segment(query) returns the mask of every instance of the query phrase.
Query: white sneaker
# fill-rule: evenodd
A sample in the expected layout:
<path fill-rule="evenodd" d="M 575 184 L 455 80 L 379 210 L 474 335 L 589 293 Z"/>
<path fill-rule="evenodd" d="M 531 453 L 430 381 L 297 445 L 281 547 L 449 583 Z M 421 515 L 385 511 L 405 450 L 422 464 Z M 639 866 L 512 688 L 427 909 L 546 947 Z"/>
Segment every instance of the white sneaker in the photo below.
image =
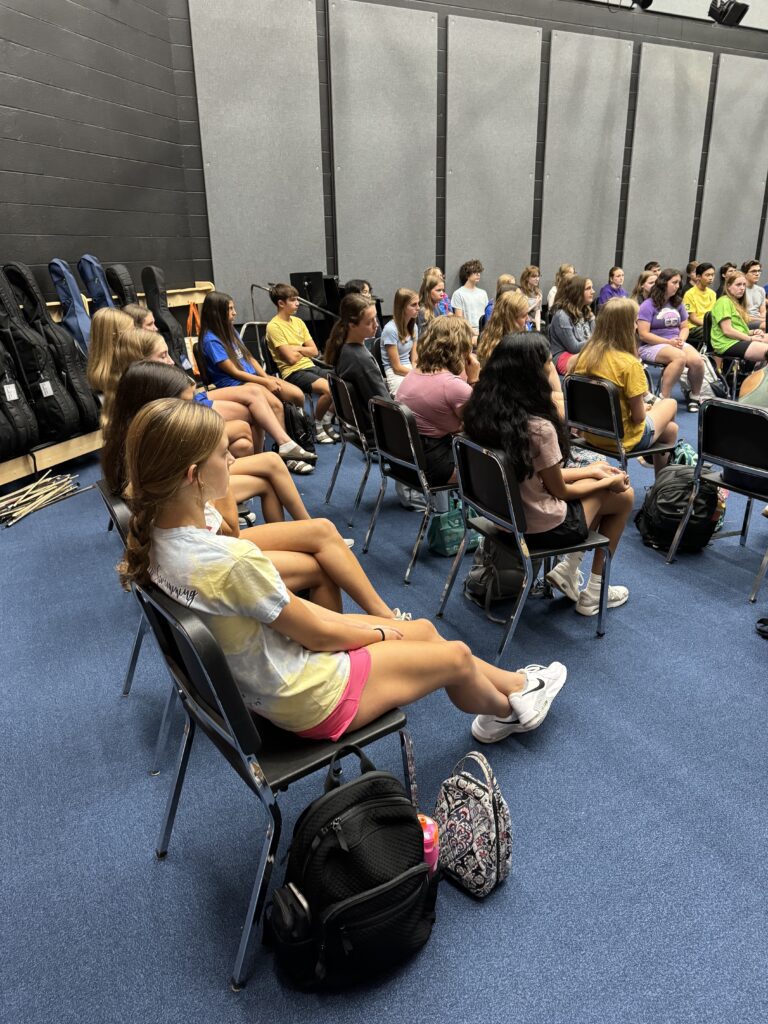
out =
<path fill-rule="evenodd" d="M 580 593 L 576 604 L 575 611 L 584 616 L 593 616 L 599 613 L 600 594 L 593 595 L 586 589 Z M 607 608 L 616 608 L 626 603 L 630 593 L 627 587 L 610 585 L 608 589 Z"/>
<path fill-rule="evenodd" d="M 584 587 L 584 575 L 580 569 L 570 573 L 565 562 L 560 560 L 546 576 L 546 581 L 559 590 L 576 603 L 579 599 L 580 590 Z"/>
<path fill-rule="evenodd" d="M 398 608 L 393 608 L 393 616 L 394 620 L 399 621 L 412 621 L 412 614 L 408 612 L 402 611 Z"/>
<path fill-rule="evenodd" d="M 471 730 L 473 737 L 480 742 L 491 743 L 500 741 L 511 734 L 529 731 L 539 726 L 546 716 L 553 701 L 566 681 L 567 675 L 567 668 L 557 661 L 548 666 L 530 665 L 521 670 L 526 674 L 527 683 L 523 691 L 510 695 L 509 702 L 513 713 L 505 718 L 488 715 L 477 716 L 472 723 Z"/>
<path fill-rule="evenodd" d="M 315 439 L 318 444 L 333 444 L 334 440 L 326 431 L 321 423 L 315 422 Z"/>
<path fill-rule="evenodd" d="M 354 548 L 355 542 L 355 538 L 343 538 L 344 544 L 350 549 Z"/>

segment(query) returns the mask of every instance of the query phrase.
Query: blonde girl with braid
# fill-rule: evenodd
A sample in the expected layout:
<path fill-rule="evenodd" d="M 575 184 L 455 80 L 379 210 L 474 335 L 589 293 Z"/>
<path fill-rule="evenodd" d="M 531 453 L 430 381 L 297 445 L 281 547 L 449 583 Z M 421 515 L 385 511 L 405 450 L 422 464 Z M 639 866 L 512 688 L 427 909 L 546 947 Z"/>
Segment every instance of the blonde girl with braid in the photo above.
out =
<path fill-rule="evenodd" d="M 207 527 L 206 506 L 227 492 L 230 460 L 220 418 L 198 404 L 163 398 L 142 408 L 131 423 L 126 445 L 127 499 L 132 510 L 124 562 L 118 568 L 124 587 L 151 582 L 196 611 L 218 639 L 247 707 L 283 728 L 307 738 L 336 740 L 348 730 L 362 727 L 392 709 L 444 688 L 450 700 L 462 711 L 480 713 L 473 726 L 494 726 L 489 742 L 539 726 L 566 677 L 566 668 L 558 663 L 509 672 L 476 659 L 464 642 L 443 640 L 428 620 L 398 621 L 384 615 L 341 614 L 296 596 L 280 574 L 279 555 L 240 538 L 218 536 Z M 291 524 L 279 524 L 270 529 L 287 529 Z"/>

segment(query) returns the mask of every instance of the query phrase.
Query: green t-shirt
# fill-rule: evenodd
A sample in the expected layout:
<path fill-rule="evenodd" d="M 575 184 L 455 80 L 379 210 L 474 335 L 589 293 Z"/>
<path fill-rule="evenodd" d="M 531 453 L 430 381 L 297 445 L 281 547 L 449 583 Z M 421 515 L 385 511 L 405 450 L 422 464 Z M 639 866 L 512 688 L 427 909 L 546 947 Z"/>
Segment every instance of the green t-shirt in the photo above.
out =
<path fill-rule="evenodd" d="M 711 347 L 718 354 L 726 354 L 728 349 L 736 344 L 736 340 L 725 336 L 720 325 L 724 319 L 730 319 L 732 329 L 749 336 L 749 329 L 739 308 L 728 295 L 722 295 L 715 303 L 712 312 Z"/>

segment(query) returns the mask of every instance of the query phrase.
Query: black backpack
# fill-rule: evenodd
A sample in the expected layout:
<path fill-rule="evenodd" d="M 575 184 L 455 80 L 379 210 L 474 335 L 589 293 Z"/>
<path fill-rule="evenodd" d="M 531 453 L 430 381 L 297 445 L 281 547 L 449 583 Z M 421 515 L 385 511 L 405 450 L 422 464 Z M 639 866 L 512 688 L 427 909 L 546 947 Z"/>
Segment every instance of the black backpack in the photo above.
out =
<path fill-rule="evenodd" d="M 38 425 L 34 414 L 25 396 L 24 391 L 16 376 L 13 359 L 0 342 L 0 462 L 30 451 L 38 442 Z"/>
<path fill-rule="evenodd" d="M 305 451 L 314 453 L 316 449 L 313 429 L 305 412 L 291 402 L 284 402 L 285 429 L 291 439 L 301 446 Z"/>
<path fill-rule="evenodd" d="M 187 352 L 184 333 L 180 324 L 169 309 L 164 274 L 161 268 L 154 266 L 147 266 L 142 269 L 141 278 L 147 305 L 154 316 L 157 328 L 165 340 L 171 357 L 178 366 L 189 372 L 192 368 Z"/>
<path fill-rule="evenodd" d="M 87 380 L 85 359 L 68 330 L 53 320 L 44 298 L 29 267 L 18 262 L 4 264 L 3 272 L 18 300 L 22 303 L 24 316 L 28 325 L 43 336 L 51 352 L 58 375 L 77 408 L 79 419 L 79 431 L 86 432 L 97 430 L 99 425 L 99 407 Z"/>
<path fill-rule="evenodd" d="M 391 773 L 378 771 L 358 747 L 346 745 L 333 757 L 327 777 L 324 794 L 305 809 L 295 824 L 283 886 L 274 892 L 265 920 L 265 942 L 273 946 L 280 965 L 300 987 L 339 987 L 374 976 L 409 958 L 428 941 L 434 922 L 438 875 L 431 876 L 424 858 L 423 832 L 416 811 L 401 782 Z M 340 786 L 334 770 L 338 759 L 353 752 L 360 759 L 362 775 Z"/>
<path fill-rule="evenodd" d="M 20 308 L 21 298 L 17 296 L 4 272 L 0 271 L 0 342 L 13 359 L 15 371 L 35 414 L 39 428 L 39 440 L 43 442 L 64 440 L 79 432 L 79 415 L 77 407 L 59 377 L 52 353 L 43 335 L 27 323 Z"/>
<path fill-rule="evenodd" d="M 662 550 L 668 550 L 687 507 L 693 487 L 695 468 L 687 465 L 668 465 L 659 472 L 653 485 L 646 494 L 643 505 L 635 517 L 635 524 L 641 534 L 644 544 Z M 705 547 L 714 533 L 719 517 L 717 487 L 709 481 L 702 479 L 692 512 L 678 549 L 683 552 L 696 552 Z"/>

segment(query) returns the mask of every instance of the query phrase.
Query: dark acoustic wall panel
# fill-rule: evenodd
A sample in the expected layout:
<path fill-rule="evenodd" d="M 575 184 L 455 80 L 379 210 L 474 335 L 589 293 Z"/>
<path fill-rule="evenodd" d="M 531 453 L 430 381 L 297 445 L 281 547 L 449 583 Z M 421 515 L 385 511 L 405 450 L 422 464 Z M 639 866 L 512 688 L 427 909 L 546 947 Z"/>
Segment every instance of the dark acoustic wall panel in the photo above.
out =
<path fill-rule="evenodd" d="M 768 166 L 768 133 L 761 128 L 768 122 L 768 77 L 765 72 L 765 61 L 723 54 L 720 59 L 701 215 L 701 225 L 696 256 L 720 265 L 727 260 L 738 264 L 756 255 Z"/>
<path fill-rule="evenodd" d="M 216 286 L 234 296 L 240 317 L 251 319 L 250 283 L 287 280 L 290 272 L 324 270 L 326 266 L 315 7 L 313 0 L 260 0 L 256 4 L 237 0 L 189 0 L 212 257 Z M 274 315 L 274 308 L 265 292 L 258 296 L 257 313 L 260 319 Z"/>
<path fill-rule="evenodd" d="M 643 44 L 642 48 L 632 152 L 623 262 L 627 282 L 634 282 L 646 262 L 656 258 L 664 265 L 684 270 L 689 257 L 694 218 L 712 64 L 712 53 L 655 45 Z M 605 284 L 609 267 L 605 267 L 600 282 Z"/>
<path fill-rule="evenodd" d="M 633 44 L 623 40 L 556 31 L 552 32 L 544 177 L 541 243 L 542 288 L 546 294 L 559 263 L 572 262 L 579 273 L 598 281 L 612 263 L 615 255 Z"/>
<path fill-rule="evenodd" d="M 30 264 L 49 297 L 55 296 L 47 274 L 47 262 L 56 255 L 74 263 L 85 252 L 92 252 L 104 262 L 125 262 L 138 281 L 142 265 L 155 262 L 165 268 L 169 287 L 180 287 L 211 275 L 202 182 L 196 190 L 185 169 L 185 151 L 179 137 L 179 87 L 174 64 L 191 69 L 191 45 L 173 50 L 170 16 L 183 23 L 188 19 L 186 0 L 169 0 L 161 5 L 130 0 L 3 0 L 0 18 L 0 192 L 5 204 L 0 230 L 0 253 L 3 259 L 21 259 Z"/>
<path fill-rule="evenodd" d="M 491 296 L 495 289 L 495 278 L 502 273 L 518 274 L 530 258 L 533 221 L 534 186 L 542 33 L 541 29 L 477 19 L 448 16 L 446 221 L 446 270 L 448 291 L 459 286 L 458 268 L 466 259 L 480 258 L 486 268 L 482 285 Z M 488 60 L 489 53 L 514 54 L 514 60 Z"/>
<path fill-rule="evenodd" d="M 360 276 L 371 280 L 387 311 L 391 309 L 394 292 L 400 286 L 418 288 L 424 268 L 435 262 L 435 185 L 437 93 L 437 19 L 435 13 L 342 0 L 335 0 L 330 9 L 331 86 L 339 275 L 342 280 Z"/>

